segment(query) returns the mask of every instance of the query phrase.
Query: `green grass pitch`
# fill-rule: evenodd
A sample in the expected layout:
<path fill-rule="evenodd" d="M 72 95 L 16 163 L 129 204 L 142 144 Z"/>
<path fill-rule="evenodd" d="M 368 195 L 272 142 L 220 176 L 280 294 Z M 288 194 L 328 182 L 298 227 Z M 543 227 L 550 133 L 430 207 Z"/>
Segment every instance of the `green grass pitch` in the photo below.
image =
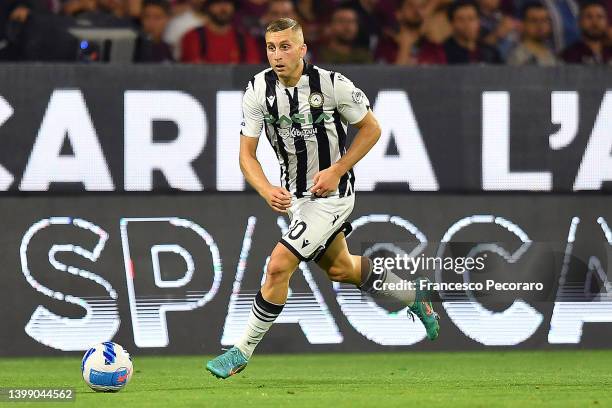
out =
<path fill-rule="evenodd" d="M 28 406 L 89 407 L 247 407 L 367 407 L 548 407 L 612 407 L 612 350 L 596 351 L 569 351 L 446 352 L 396 352 L 361 354 L 255 355 L 245 371 L 227 380 L 219 380 L 209 375 L 203 368 L 206 356 L 154 357 L 134 356 L 135 375 L 126 389 L 118 393 L 97 393 L 90 390 L 80 377 L 80 357 L 44 358 L 0 358 L 0 387 L 76 387 L 76 401 L 69 403 L 0 403 L 4 406 L 24 407 Z"/>

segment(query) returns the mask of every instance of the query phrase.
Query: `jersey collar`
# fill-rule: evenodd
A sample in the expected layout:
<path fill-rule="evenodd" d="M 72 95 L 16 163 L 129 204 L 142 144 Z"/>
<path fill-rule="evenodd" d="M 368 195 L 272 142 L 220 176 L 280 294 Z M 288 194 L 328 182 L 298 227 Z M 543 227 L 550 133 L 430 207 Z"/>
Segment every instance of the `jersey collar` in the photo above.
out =
<path fill-rule="evenodd" d="M 297 84 L 293 87 L 299 87 L 301 84 L 304 76 L 308 76 L 312 73 L 314 69 L 314 65 L 309 63 L 304 59 L 303 60 L 303 69 L 300 78 Z M 278 76 L 274 70 L 272 70 L 272 71 L 277 82 L 280 87 L 285 88 L 294 88 L 292 87 L 288 87 L 284 86 L 278 77 Z"/>

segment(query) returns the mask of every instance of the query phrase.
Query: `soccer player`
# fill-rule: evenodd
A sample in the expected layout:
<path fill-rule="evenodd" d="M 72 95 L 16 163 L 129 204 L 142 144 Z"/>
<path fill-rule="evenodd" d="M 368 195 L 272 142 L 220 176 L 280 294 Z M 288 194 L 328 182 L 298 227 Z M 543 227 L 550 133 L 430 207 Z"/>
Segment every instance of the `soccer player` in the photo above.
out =
<path fill-rule="evenodd" d="M 307 49 L 300 26 L 294 19 L 282 18 L 267 25 L 265 36 L 268 60 L 271 67 L 259 73 L 249 81 L 243 100 L 243 118 L 240 141 L 240 167 L 246 179 L 275 212 L 289 215 L 290 227 L 272 251 L 267 267 L 265 280 L 252 305 L 247 326 L 240 340 L 230 349 L 207 363 L 206 369 L 219 378 L 226 378 L 239 372 L 245 368 L 255 348 L 280 314 L 287 299 L 290 278 L 300 262 L 314 260 L 333 281 L 353 284 L 366 293 L 389 296 L 409 306 L 409 311 L 421 320 L 431 341 L 436 339 L 439 331 L 438 318 L 429 299 L 429 291 L 417 283 L 409 284 L 389 270 L 375 271 L 371 259 L 349 253 L 345 237 L 351 230 L 351 225 L 346 221 L 353 208 L 355 199 L 353 166 L 372 148 L 382 132 L 364 93 L 342 74 L 323 70 L 303 60 Z M 281 169 L 281 186 L 274 186 L 268 181 L 256 156 L 256 151 L 262 128 L 277 155 Z M 358 131 L 350 147 L 346 149 L 347 124 L 356 126 Z"/>

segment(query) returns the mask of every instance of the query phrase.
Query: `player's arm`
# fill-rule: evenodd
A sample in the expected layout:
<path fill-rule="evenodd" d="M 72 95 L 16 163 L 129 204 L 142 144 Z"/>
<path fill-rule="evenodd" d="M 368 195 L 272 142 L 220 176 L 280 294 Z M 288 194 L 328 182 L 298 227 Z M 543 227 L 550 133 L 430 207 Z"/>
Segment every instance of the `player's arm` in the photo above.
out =
<path fill-rule="evenodd" d="M 266 201 L 273 210 L 280 213 L 285 213 L 291 202 L 291 195 L 285 188 L 274 186 L 270 183 L 266 176 L 256 155 L 258 142 L 259 138 L 241 135 L 240 144 L 239 162 L 241 170 L 247 181 Z"/>
<path fill-rule="evenodd" d="M 310 191 L 319 196 L 326 196 L 337 189 L 341 177 L 360 160 L 361 160 L 380 138 L 381 130 L 377 120 L 369 108 L 369 102 L 366 96 L 348 80 L 342 76 L 338 76 L 335 82 L 334 89 L 338 109 L 343 118 L 358 128 L 358 132 L 346 154 L 339 160 L 328 168 L 317 173 L 314 177 L 314 184 Z"/>
<path fill-rule="evenodd" d="M 368 111 L 362 120 L 353 125 L 359 129 L 346 154 L 337 162 L 330 167 L 340 177 L 350 169 L 369 152 L 379 139 L 381 134 L 381 129 L 377 120 L 372 112 Z"/>
<path fill-rule="evenodd" d="M 259 137 L 262 131 L 264 122 L 263 112 L 258 103 L 253 86 L 253 82 L 249 82 L 243 98 L 243 120 L 240 140 L 239 161 L 241 170 L 247 181 L 266 201 L 274 211 L 285 213 L 291 202 L 291 195 L 285 188 L 273 186 L 266 177 L 260 163 L 257 158 L 256 153 Z"/>

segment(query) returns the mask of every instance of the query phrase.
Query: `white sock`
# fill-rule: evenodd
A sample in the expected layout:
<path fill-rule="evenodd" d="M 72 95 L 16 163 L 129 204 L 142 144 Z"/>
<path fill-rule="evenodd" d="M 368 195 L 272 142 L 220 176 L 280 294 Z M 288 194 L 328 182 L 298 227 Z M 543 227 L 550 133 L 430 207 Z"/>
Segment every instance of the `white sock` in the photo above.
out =
<path fill-rule="evenodd" d="M 368 258 L 362 256 L 362 282 L 358 288 L 367 293 L 391 297 L 409 306 L 413 305 L 415 301 L 416 293 L 414 286 L 410 285 L 407 280 L 401 278 L 385 268 L 379 275 L 373 271 L 373 266 L 372 261 Z M 395 285 L 395 289 L 389 289 L 389 284 Z"/>
<path fill-rule="evenodd" d="M 259 290 L 254 301 L 250 312 L 247 326 L 241 338 L 235 345 L 244 355 L 248 359 L 250 358 L 256 346 L 257 346 L 283 309 L 284 305 L 280 305 L 274 304 L 265 300 Z"/>

